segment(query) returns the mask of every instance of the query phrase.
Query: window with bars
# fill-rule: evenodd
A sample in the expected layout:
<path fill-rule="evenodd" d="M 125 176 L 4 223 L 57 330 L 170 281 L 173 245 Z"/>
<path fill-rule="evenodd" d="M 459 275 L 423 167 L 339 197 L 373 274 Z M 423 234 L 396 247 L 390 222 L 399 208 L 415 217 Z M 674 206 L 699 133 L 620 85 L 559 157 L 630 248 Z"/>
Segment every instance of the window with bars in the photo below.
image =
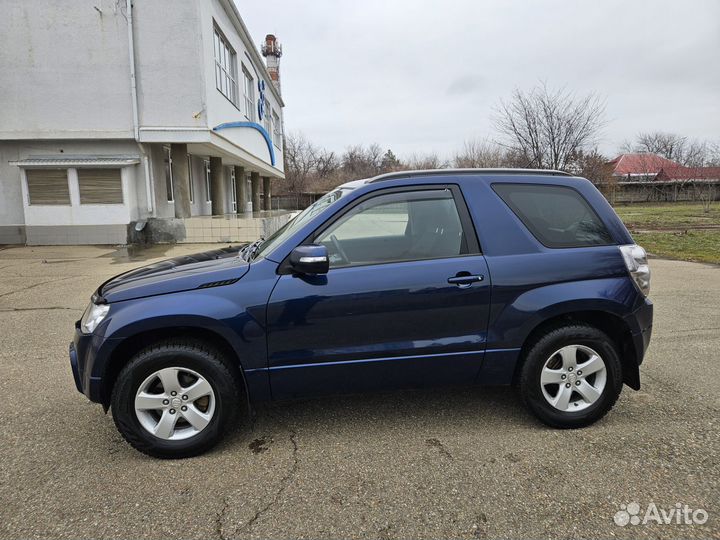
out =
<path fill-rule="evenodd" d="M 28 194 L 28 201 L 30 205 L 71 205 L 68 181 L 68 176 L 67 169 L 26 169 L 26 175 Z"/>
<path fill-rule="evenodd" d="M 77 170 L 80 200 L 80 204 L 123 204 L 123 197 L 121 175 L 121 169 L 89 169 L 81 168 Z"/>
<path fill-rule="evenodd" d="M 254 92 L 254 80 L 245 66 L 242 64 L 243 80 L 243 89 L 245 105 L 245 111 L 247 118 L 251 121 L 255 121 Z"/>
<path fill-rule="evenodd" d="M 214 48 L 215 66 L 216 88 L 237 107 L 238 105 L 238 99 L 236 57 L 236 53 L 218 27 L 214 26 Z"/>

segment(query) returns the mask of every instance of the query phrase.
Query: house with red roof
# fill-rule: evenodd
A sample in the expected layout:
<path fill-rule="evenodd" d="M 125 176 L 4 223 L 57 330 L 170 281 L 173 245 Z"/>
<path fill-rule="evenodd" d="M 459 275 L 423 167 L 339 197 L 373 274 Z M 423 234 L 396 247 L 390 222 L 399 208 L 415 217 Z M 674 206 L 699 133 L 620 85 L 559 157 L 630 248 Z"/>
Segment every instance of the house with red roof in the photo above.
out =
<path fill-rule="evenodd" d="M 685 182 L 695 180 L 720 180 L 720 167 L 686 167 L 676 162 L 655 154 L 647 153 L 622 154 L 608 163 L 612 169 L 612 175 L 619 181 L 628 181 Z"/>
<path fill-rule="evenodd" d="M 606 195 L 612 203 L 663 201 L 667 202 L 688 201 L 720 200 L 720 167 L 688 167 L 658 155 L 649 153 L 623 153 L 607 164 L 611 170 L 614 181 L 605 188 Z"/>

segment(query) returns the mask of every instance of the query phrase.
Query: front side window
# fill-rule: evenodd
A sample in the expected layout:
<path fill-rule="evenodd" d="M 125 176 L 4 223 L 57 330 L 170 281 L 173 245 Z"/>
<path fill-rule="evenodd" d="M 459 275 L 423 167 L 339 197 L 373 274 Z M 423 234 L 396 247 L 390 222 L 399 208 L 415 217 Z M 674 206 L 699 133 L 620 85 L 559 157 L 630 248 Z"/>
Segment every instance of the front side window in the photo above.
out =
<path fill-rule="evenodd" d="M 214 29 L 214 45 L 215 67 L 216 88 L 237 107 L 237 101 L 238 93 L 237 89 L 236 64 L 236 53 L 220 30 L 216 26 Z"/>
<path fill-rule="evenodd" d="M 571 187 L 539 184 L 499 183 L 492 186 L 494 190 L 518 217 L 532 234 L 546 247 L 555 248 L 580 247 L 613 244 L 612 237 L 596 213 L 580 193 Z"/>
<path fill-rule="evenodd" d="M 254 99 L 254 80 L 247 69 L 243 64 L 242 68 L 243 76 L 243 89 L 245 105 L 245 114 L 249 120 L 254 121 L 255 116 Z"/>
<path fill-rule="evenodd" d="M 326 246 L 330 255 L 330 268 L 337 267 L 417 260 L 456 257 L 468 253 L 467 242 L 452 192 L 448 190 L 426 190 L 428 191 L 405 192 L 382 195 L 372 198 L 357 205 L 319 234 L 315 241 Z"/>
<path fill-rule="evenodd" d="M 344 196 L 351 192 L 353 188 L 341 186 L 337 189 L 326 194 L 305 209 L 299 214 L 289 221 L 263 242 L 255 253 L 255 256 L 264 255 L 271 252 L 278 246 L 300 229 L 313 218 L 339 201 Z"/>
<path fill-rule="evenodd" d="M 174 190 L 173 181 L 172 166 L 171 151 L 170 147 L 164 147 L 164 168 L 166 188 L 167 202 L 174 202 Z"/>
<path fill-rule="evenodd" d="M 70 205 L 71 203 L 68 181 L 68 173 L 67 169 L 27 169 L 26 174 L 28 197 L 28 203 L 31 205 Z"/>

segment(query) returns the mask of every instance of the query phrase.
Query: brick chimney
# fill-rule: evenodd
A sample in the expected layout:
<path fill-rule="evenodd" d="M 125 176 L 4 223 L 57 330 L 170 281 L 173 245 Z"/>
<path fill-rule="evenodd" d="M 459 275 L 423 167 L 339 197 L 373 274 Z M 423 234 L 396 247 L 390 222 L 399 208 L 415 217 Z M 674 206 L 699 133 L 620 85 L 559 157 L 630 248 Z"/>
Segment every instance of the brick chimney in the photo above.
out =
<path fill-rule="evenodd" d="M 277 42 L 276 37 L 272 34 L 267 34 L 264 43 L 261 47 L 261 52 L 266 60 L 266 66 L 273 85 L 280 94 L 281 91 L 279 65 L 280 58 L 282 55 L 282 48 L 281 44 Z"/>

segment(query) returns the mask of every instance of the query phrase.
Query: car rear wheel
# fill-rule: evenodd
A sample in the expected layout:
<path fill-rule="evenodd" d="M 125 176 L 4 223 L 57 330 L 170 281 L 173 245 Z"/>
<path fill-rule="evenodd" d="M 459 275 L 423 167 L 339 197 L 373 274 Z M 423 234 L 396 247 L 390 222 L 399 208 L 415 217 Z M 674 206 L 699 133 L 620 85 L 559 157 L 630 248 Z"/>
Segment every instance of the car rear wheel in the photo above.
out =
<path fill-rule="evenodd" d="M 223 361 L 219 353 L 198 342 L 172 340 L 154 345 L 139 352 L 120 372 L 112 393 L 111 404 L 114 421 L 121 434 L 137 450 L 152 456 L 166 458 L 181 458 L 197 455 L 217 444 L 226 429 L 235 419 L 240 400 L 237 381 Z"/>
<path fill-rule="evenodd" d="M 556 327 L 533 343 L 527 352 L 520 376 L 520 391 L 524 402 L 531 412 L 547 425 L 560 428 L 576 428 L 588 425 L 603 417 L 614 405 L 622 389 L 622 366 L 614 343 L 605 333 L 592 326 L 578 324 Z"/>

